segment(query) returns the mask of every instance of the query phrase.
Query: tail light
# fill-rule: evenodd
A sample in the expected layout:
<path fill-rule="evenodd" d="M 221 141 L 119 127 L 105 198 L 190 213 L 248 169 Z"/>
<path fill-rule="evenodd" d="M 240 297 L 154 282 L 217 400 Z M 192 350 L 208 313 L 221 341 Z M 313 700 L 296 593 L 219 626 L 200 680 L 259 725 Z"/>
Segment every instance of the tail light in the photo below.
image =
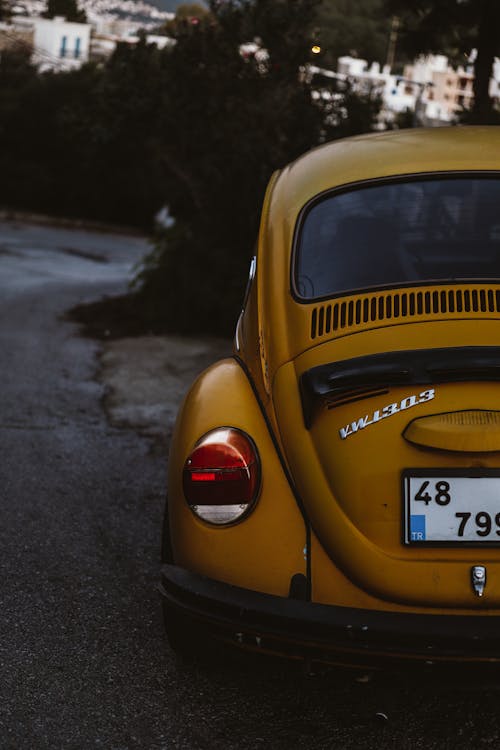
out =
<path fill-rule="evenodd" d="M 213 430 L 202 437 L 196 444 L 185 464 L 183 472 L 183 489 L 188 504 L 195 515 L 207 522 L 217 525 L 230 524 L 240 520 L 252 510 L 257 498 L 260 482 L 260 464 L 256 446 L 248 435 L 235 428 L 224 427 Z"/>

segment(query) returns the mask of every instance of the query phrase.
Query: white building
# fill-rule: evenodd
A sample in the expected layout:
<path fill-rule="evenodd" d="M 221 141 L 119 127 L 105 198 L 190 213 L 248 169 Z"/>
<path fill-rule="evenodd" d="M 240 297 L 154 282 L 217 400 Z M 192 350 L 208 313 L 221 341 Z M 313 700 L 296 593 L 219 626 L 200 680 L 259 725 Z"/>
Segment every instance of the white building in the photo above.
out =
<path fill-rule="evenodd" d="M 390 122 L 396 115 L 406 111 L 415 112 L 415 124 L 432 125 L 446 125 L 454 122 L 462 110 L 471 108 L 473 100 L 473 85 L 474 75 L 472 66 L 452 68 L 446 55 L 430 55 L 418 58 L 413 64 L 406 66 L 402 76 L 393 75 L 386 66 L 381 72 L 380 67 L 376 62 L 369 68 L 367 61 L 358 58 L 342 57 L 338 59 L 338 73 L 350 80 L 356 90 L 367 91 L 371 87 L 379 90 L 383 103 L 381 117 L 383 121 Z M 490 82 L 490 95 L 499 102 L 500 98 L 500 62 L 497 58 L 494 65 L 493 76 Z"/>
<path fill-rule="evenodd" d="M 379 126 L 384 129 L 388 124 L 395 120 L 396 116 L 408 110 L 413 111 L 416 107 L 419 94 L 419 86 L 411 87 L 406 86 L 402 78 L 392 73 L 387 65 L 382 68 L 376 61 L 369 66 L 367 60 L 345 56 L 339 58 L 337 67 L 339 75 L 350 82 L 355 91 L 365 94 L 373 94 L 381 97 L 382 105 L 379 117 Z"/>
<path fill-rule="evenodd" d="M 34 31 L 34 40 L 33 63 L 38 66 L 39 70 L 49 70 L 64 71 L 78 68 L 89 59 L 89 53 L 91 26 L 85 23 L 68 22 L 62 17 L 56 17 L 52 19 L 38 18 L 33 19 Z"/>
<path fill-rule="evenodd" d="M 404 79 L 408 88 L 418 84 L 421 91 L 421 118 L 425 124 L 441 123 L 446 124 L 454 122 L 462 110 L 471 108 L 473 101 L 473 85 L 474 75 L 471 65 L 466 68 L 459 66 L 456 70 L 450 66 L 447 57 L 442 55 L 431 55 L 419 58 L 411 65 L 405 67 Z"/>

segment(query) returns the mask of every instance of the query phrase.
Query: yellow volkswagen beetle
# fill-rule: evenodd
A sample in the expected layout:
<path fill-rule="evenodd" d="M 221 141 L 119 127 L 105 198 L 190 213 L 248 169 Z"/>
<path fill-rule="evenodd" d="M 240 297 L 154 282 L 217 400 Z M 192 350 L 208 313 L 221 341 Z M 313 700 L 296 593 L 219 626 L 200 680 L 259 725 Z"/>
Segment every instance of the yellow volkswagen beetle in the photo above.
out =
<path fill-rule="evenodd" d="M 500 127 L 411 130 L 348 138 L 313 150 L 273 176 L 265 197 L 257 251 L 231 357 L 216 363 L 198 378 L 182 404 L 171 446 L 161 586 L 167 632 L 174 648 L 190 651 L 206 637 L 255 651 L 364 667 L 408 663 L 500 662 Z"/>

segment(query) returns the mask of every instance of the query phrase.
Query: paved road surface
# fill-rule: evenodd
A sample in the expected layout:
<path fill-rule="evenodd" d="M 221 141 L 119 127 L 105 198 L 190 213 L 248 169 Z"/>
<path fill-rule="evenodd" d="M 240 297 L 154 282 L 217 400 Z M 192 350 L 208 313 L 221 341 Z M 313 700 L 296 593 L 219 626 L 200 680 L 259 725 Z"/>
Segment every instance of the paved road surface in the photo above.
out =
<path fill-rule="evenodd" d="M 224 750 L 323 748 L 480 748 L 500 744 L 500 692 L 494 687 L 446 686 L 358 682 L 340 674 L 305 678 L 293 670 L 247 663 L 192 669 L 177 663 L 163 640 L 157 594 L 159 532 L 164 481 L 164 458 L 134 432 L 110 427 L 101 406 L 102 388 L 95 381 L 97 345 L 79 337 L 74 326 L 60 318 L 66 309 L 80 301 L 123 289 L 132 266 L 145 249 L 140 239 L 0 223 L 0 500 L 1 504 L 0 653 L 0 749 L 70 748 Z"/>

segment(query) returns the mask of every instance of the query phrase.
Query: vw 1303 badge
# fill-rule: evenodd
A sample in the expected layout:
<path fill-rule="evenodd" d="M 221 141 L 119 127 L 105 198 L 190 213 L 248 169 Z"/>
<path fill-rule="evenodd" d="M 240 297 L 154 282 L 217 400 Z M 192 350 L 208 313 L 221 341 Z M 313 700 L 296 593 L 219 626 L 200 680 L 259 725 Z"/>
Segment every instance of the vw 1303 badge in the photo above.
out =
<path fill-rule="evenodd" d="M 404 398 L 399 402 L 389 404 L 380 409 L 375 410 L 371 415 L 366 415 L 357 419 L 339 430 L 340 436 L 343 440 L 352 435 L 362 430 L 387 418 L 406 410 L 434 399 L 435 395 L 435 389 L 428 389 L 417 395 L 413 394 Z"/>

